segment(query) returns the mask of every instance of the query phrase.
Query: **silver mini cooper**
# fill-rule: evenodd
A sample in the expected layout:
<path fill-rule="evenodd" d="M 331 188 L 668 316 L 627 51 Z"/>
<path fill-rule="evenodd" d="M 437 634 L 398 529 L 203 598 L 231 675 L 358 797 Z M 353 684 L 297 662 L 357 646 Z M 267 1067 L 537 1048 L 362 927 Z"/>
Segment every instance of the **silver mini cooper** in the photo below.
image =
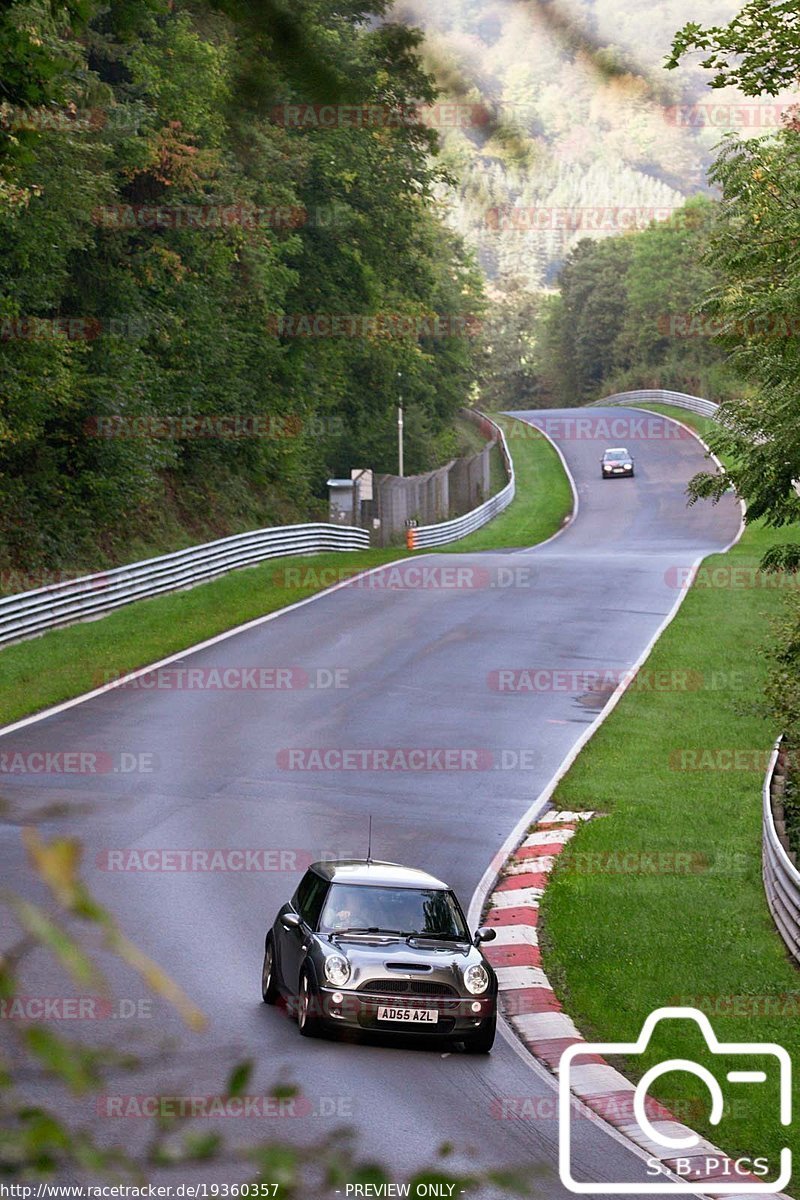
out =
<path fill-rule="evenodd" d="M 282 992 L 295 1010 L 300 1033 L 307 1037 L 342 1029 L 441 1037 L 461 1042 L 469 1053 L 489 1053 L 496 1033 L 497 977 L 479 947 L 497 936 L 494 929 L 485 926 L 471 936 L 457 898 L 446 884 L 422 871 L 384 862 L 351 860 L 311 864 L 290 902 L 282 907 L 266 936 L 261 995 L 266 1004 L 275 1003 Z"/>

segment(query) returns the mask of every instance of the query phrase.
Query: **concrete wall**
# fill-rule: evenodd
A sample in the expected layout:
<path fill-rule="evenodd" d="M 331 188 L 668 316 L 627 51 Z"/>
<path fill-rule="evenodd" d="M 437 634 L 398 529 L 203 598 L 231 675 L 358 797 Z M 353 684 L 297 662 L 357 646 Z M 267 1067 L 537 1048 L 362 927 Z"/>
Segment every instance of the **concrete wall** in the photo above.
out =
<path fill-rule="evenodd" d="M 476 507 L 490 496 L 490 458 L 493 443 L 488 443 L 481 452 L 467 458 L 456 459 L 436 470 L 420 475 L 401 478 L 393 475 L 375 475 L 375 515 L 379 517 L 381 524 L 374 537 L 376 544 L 385 545 L 404 539 L 407 519 L 415 519 L 420 526 L 437 523 L 465 513 Z"/>

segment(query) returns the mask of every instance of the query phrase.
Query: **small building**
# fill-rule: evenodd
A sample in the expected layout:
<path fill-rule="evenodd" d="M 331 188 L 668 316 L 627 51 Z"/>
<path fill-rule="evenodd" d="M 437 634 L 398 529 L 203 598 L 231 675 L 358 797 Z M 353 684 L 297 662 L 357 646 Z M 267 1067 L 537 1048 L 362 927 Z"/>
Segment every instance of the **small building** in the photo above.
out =
<path fill-rule="evenodd" d="M 354 494 L 356 490 L 353 479 L 334 478 L 326 480 L 329 490 L 329 518 L 331 523 L 354 524 Z"/>

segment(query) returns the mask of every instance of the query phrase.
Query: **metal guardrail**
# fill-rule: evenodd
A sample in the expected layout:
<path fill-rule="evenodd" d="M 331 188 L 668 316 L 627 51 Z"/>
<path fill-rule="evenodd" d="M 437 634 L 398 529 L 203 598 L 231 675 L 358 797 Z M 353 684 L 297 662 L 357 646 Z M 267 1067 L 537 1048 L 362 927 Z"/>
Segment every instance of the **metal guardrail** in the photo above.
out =
<path fill-rule="evenodd" d="M 433 525 L 417 527 L 408 531 L 407 544 L 408 549 L 418 549 L 442 545 L 461 539 L 484 525 L 505 509 L 514 498 L 516 486 L 513 463 L 503 431 L 495 422 L 481 413 L 475 413 L 473 417 L 487 437 L 498 439 L 508 479 L 507 484 L 497 493 L 478 507 L 459 517 Z"/>
<path fill-rule="evenodd" d="M 618 393 L 594 402 L 590 406 L 615 406 L 634 405 L 647 402 L 669 404 L 711 418 L 716 417 L 720 405 L 706 399 L 683 393 L 660 389 L 651 389 Z"/>
<path fill-rule="evenodd" d="M 788 770 L 788 756 L 780 736 L 773 749 L 763 785 L 762 844 L 763 848 L 762 875 L 768 905 L 780 935 L 795 960 L 800 964 L 800 872 L 788 847 L 783 814 L 783 798 Z"/>
<path fill-rule="evenodd" d="M 0 599 L 0 644 L 20 639 L 88 617 L 99 615 L 137 600 L 186 587 L 236 568 L 254 564 L 270 558 L 326 551 L 350 551 L 369 548 L 369 531 L 350 526 L 313 523 L 263 529 L 236 535 L 104 572 L 61 582 Z"/>
<path fill-rule="evenodd" d="M 762 879 L 768 905 L 779 934 L 794 959 L 800 964 L 800 872 L 786 836 L 784 817 L 783 798 L 789 765 L 782 735 L 774 745 L 763 784 L 762 825 Z M 643 390 L 616 394 L 597 402 L 591 406 L 621 405 L 651 402 L 671 404 L 713 419 L 718 415 L 719 405 L 699 397 L 662 390 Z M 800 485 L 795 486 L 800 494 Z"/>

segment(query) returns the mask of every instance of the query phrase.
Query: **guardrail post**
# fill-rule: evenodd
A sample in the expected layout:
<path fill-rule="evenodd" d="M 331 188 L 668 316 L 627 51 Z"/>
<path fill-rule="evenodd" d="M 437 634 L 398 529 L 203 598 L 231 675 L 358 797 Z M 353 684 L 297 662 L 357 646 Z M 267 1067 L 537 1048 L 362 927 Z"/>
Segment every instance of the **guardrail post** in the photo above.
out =
<path fill-rule="evenodd" d="M 781 736 L 773 748 L 763 784 L 762 823 L 762 844 L 763 848 L 762 875 L 767 903 L 778 931 L 787 948 L 796 961 L 800 964 L 800 874 L 789 848 L 782 817 L 785 774 L 789 767 Z M 779 812 L 782 819 L 776 819 Z"/>

